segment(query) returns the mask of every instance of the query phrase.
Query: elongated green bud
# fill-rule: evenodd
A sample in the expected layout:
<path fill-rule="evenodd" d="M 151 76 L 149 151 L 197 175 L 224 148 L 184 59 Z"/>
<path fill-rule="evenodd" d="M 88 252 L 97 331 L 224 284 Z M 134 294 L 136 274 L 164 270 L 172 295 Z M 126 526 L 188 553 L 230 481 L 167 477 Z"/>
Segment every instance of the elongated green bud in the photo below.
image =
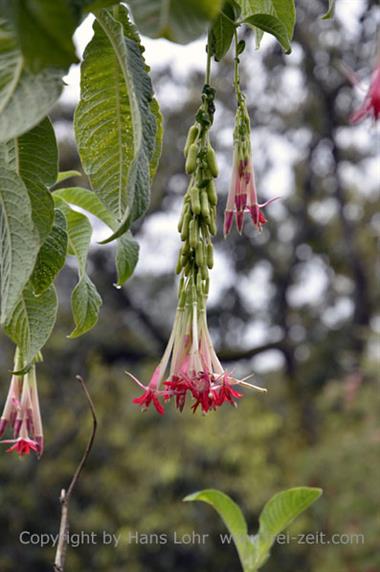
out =
<path fill-rule="evenodd" d="M 198 242 L 198 227 L 197 222 L 194 218 L 190 221 L 189 228 L 189 240 L 191 248 L 196 249 Z"/>
<path fill-rule="evenodd" d="M 198 267 L 201 267 L 204 263 L 204 251 L 203 246 L 201 242 L 198 242 L 195 253 L 196 263 Z"/>
<path fill-rule="evenodd" d="M 181 213 L 181 215 L 178 224 L 178 231 L 181 233 L 183 225 L 184 218 L 187 211 L 189 210 L 188 205 L 189 204 L 184 203 Z"/>
<path fill-rule="evenodd" d="M 201 275 L 203 280 L 207 281 L 209 278 L 209 274 L 208 270 L 207 265 L 204 264 L 201 268 Z"/>
<path fill-rule="evenodd" d="M 217 177 L 218 175 L 218 167 L 215 153 L 211 145 L 209 145 L 207 151 L 207 161 L 209 168 L 210 171 L 213 177 Z"/>
<path fill-rule="evenodd" d="M 196 143 L 192 143 L 189 148 L 185 165 L 185 170 L 187 174 L 191 174 L 195 171 L 197 162 L 198 147 Z"/>
<path fill-rule="evenodd" d="M 215 182 L 212 180 L 210 180 L 207 186 L 207 193 L 209 201 L 212 206 L 215 206 L 217 203 L 217 194 Z"/>
<path fill-rule="evenodd" d="M 217 232 L 216 222 L 215 217 L 214 207 L 213 206 L 210 217 L 207 221 L 207 222 L 211 235 L 215 236 Z"/>
<path fill-rule="evenodd" d="M 179 254 L 177 263 L 176 268 L 176 273 L 178 276 L 181 272 L 183 267 L 182 260 L 181 251 Z"/>
<path fill-rule="evenodd" d="M 202 191 L 200 200 L 200 204 L 202 216 L 206 219 L 210 218 L 210 213 L 208 196 L 206 191 Z"/>
<path fill-rule="evenodd" d="M 182 241 L 186 241 L 189 236 L 189 226 L 191 219 L 191 214 L 189 210 L 188 210 L 185 215 L 183 221 L 181 233 L 181 239 Z"/>
<path fill-rule="evenodd" d="M 199 132 L 198 127 L 197 125 L 194 125 L 189 129 L 185 145 L 184 150 L 185 157 L 187 157 L 190 145 L 195 141 L 197 137 Z"/>
<path fill-rule="evenodd" d="M 191 208 L 194 214 L 199 215 L 201 211 L 200 194 L 200 193 L 199 189 L 195 186 L 193 186 L 190 191 L 191 204 Z"/>
<path fill-rule="evenodd" d="M 214 264 L 213 247 L 211 243 L 210 242 L 207 246 L 207 265 L 209 269 L 212 269 Z"/>

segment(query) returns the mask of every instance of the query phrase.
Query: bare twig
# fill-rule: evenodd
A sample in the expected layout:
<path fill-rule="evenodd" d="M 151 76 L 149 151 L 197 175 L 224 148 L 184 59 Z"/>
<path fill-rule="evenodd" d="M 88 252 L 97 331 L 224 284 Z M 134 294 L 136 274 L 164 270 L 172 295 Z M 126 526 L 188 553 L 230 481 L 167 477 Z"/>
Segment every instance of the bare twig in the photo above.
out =
<path fill-rule="evenodd" d="M 97 426 L 97 419 L 94 405 L 91 398 L 84 381 L 82 377 L 78 375 L 76 378 L 81 385 L 91 411 L 93 423 L 92 432 L 81 460 L 78 465 L 67 490 L 62 489 L 60 498 L 61 508 L 61 514 L 59 534 L 54 565 L 54 572 L 64 572 L 65 561 L 69 529 L 69 504 L 73 490 L 79 478 L 83 468 L 91 451 L 95 438 Z"/>

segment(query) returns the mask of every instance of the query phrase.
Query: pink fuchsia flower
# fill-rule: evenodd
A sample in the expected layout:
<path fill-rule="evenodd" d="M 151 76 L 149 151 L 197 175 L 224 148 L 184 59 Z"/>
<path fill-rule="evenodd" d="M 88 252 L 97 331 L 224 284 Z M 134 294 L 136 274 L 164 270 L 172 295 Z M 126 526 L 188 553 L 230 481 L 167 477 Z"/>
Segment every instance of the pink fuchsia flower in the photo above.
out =
<path fill-rule="evenodd" d="M 350 118 L 351 123 L 355 124 L 361 121 L 367 117 L 373 117 L 376 122 L 380 116 L 380 63 L 373 73 L 371 83 L 364 100 L 361 106 L 357 110 Z"/>
<path fill-rule="evenodd" d="M 238 143 L 234 149 L 233 170 L 229 192 L 224 217 L 224 237 L 228 235 L 232 228 L 234 215 L 238 231 L 241 235 L 244 224 L 244 213 L 248 212 L 255 227 L 260 231 L 267 220 L 261 210 L 280 197 L 273 198 L 261 204 L 258 202 L 252 158 L 248 155 L 244 159 L 239 149 Z"/>
<path fill-rule="evenodd" d="M 3 412 L 0 419 L 0 437 L 3 435 L 8 425 L 13 431 L 13 438 L 0 441 L 0 443 L 9 444 L 13 444 L 6 452 L 16 452 L 21 456 L 28 454 L 32 451 L 36 452 L 38 457 L 42 455 L 44 446 L 42 426 L 36 380 L 34 365 L 29 372 L 24 375 L 13 375 Z"/>
<path fill-rule="evenodd" d="M 208 330 L 205 307 L 203 303 L 194 294 L 192 300 L 188 300 L 184 307 L 178 307 L 171 336 L 161 361 L 155 370 L 149 385 L 145 386 L 133 376 L 129 374 L 143 390 L 143 394 L 132 401 L 146 408 L 152 403 L 159 414 L 163 414 L 163 403 L 167 403 L 173 399 L 177 408 L 182 412 L 189 397 L 192 402 L 191 408 L 194 412 L 199 408 L 204 413 L 213 410 L 227 402 L 233 405 L 237 404 L 234 400 L 243 397 L 234 387 L 242 384 L 259 390 L 264 390 L 248 383 L 246 379 L 240 380 L 224 370 L 217 356 Z"/>

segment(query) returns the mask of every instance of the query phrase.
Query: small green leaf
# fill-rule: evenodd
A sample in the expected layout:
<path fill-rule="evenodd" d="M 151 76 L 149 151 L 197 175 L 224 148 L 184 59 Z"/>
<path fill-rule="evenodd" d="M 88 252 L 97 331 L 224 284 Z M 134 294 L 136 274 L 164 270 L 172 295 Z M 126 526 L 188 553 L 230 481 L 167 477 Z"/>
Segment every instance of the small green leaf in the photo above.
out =
<path fill-rule="evenodd" d="M 80 280 L 73 291 L 71 300 L 74 319 L 75 324 L 75 328 L 68 337 L 71 338 L 75 338 L 85 333 L 94 327 L 98 320 L 99 310 L 102 303 L 102 299 L 97 291 L 95 286 L 86 273 Z"/>
<path fill-rule="evenodd" d="M 268 556 L 269 551 L 275 540 L 277 535 L 281 533 L 293 520 L 303 512 L 321 496 L 322 490 L 318 488 L 306 487 L 296 487 L 281 492 L 275 495 L 267 502 L 262 511 L 259 518 L 259 532 L 255 540 L 257 552 L 257 566 L 259 567 L 264 563 Z"/>
<path fill-rule="evenodd" d="M 119 6 L 116 19 L 106 10 L 99 11 L 94 27 L 94 37 L 86 48 L 81 69 L 81 99 L 75 114 L 75 129 L 78 146 L 84 168 L 92 187 L 104 205 L 116 219 L 119 232 L 115 232 L 108 241 L 125 232 L 133 221 L 144 213 L 148 206 L 150 197 L 150 171 L 157 166 L 157 137 L 161 135 L 157 125 L 157 103 L 153 104 L 152 86 L 142 54 L 142 47 L 136 30 L 129 20 L 127 9 Z"/>
<path fill-rule="evenodd" d="M 74 170 L 70 170 L 66 171 L 63 171 L 58 173 L 55 183 L 57 184 L 65 181 L 71 178 L 77 177 L 81 177 L 82 175 L 83 174 L 78 171 Z"/>
<path fill-rule="evenodd" d="M 128 280 L 133 273 L 137 263 L 139 254 L 139 245 L 134 239 L 131 233 L 129 231 L 118 239 L 115 260 L 117 275 L 117 280 L 116 285 L 121 286 Z"/>
<path fill-rule="evenodd" d="M 27 285 L 19 299 L 10 320 L 5 326 L 5 330 L 7 334 L 17 345 L 21 353 L 24 363 L 29 364 L 46 343 L 50 336 L 56 320 L 58 302 L 55 289 L 52 285 L 39 296 L 35 296 L 31 285 Z"/>
<path fill-rule="evenodd" d="M 47 117 L 30 131 L 20 136 L 0 145 L 0 158 L 22 178 L 28 190 L 32 205 L 32 214 L 34 222 L 39 232 L 41 243 L 45 240 L 50 231 L 54 219 L 53 199 L 46 187 L 54 183 L 57 177 L 58 167 L 58 150 L 54 130 L 50 121 Z"/>
<path fill-rule="evenodd" d="M 256 44 L 259 45 L 262 37 L 262 33 L 257 33 L 257 28 L 263 32 L 267 32 L 275 36 L 286 53 L 291 53 L 291 40 L 293 35 L 296 17 L 294 0 L 239 0 L 241 7 L 240 23 L 245 23 L 250 25 L 256 32 Z"/>
<path fill-rule="evenodd" d="M 0 322 L 3 323 L 9 320 L 18 299 L 28 280 L 33 269 L 40 245 L 39 236 L 32 219 L 32 208 L 28 192 L 22 180 L 16 173 L 0 164 Z"/>
<path fill-rule="evenodd" d="M 209 34 L 209 44 L 211 48 L 211 55 L 214 55 L 216 61 L 222 60 L 229 50 L 234 34 L 235 29 L 234 20 L 234 16 L 235 16 L 233 7 L 227 3 L 214 21 Z"/>
<path fill-rule="evenodd" d="M 60 70 L 50 68 L 33 75 L 26 68 L 23 56 L 18 46 L 15 34 L 6 21 L 0 18 L 0 143 L 5 142 L 26 132 L 39 123 L 48 113 L 60 95 L 63 87 Z"/>
<path fill-rule="evenodd" d="M 56 204 L 60 210 L 64 213 L 67 223 L 67 229 L 69 241 L 69 252 L 71 252 L 76 256 L 78 263 L 78 268 L 79 280 L 73 291 L 71 301 L 75 327 L 73 331 L 69 336 L 71 338 L 77 337 L 85 333 L 89 330 L 96 324 L 101 303 L 101 298 L 94 285 L 86 273 L 87 259 L 92 233 L 92 228 L 91 224 L 86 216 L 72 209 L 65 200 L 57 195 L 58 191 L 54 195 Z"/>
<path fill-rule="evenodd" d="M 79 22 L 71 5 L 67 0 L 12 0 L 11 11 L 26 65 L 34 74 L 47 67 L 66 69 L 73 63 L 77 62 L 72 36 Z"/>
<path fill-rule="evenodd" d="M 55 209 L 55 220 L 51 231 L 40 249 L 31 279 L 32 286 L 36 295 L 39 295 L 48 288 L 65 264 L 68 240 L 66 219 L 64 215 L 59 209 Z"/>
<path fill-rule="evenodd" d="M 287 34 L 286 29 L 282 22 L 275 17 L 267 14 L 256 14 L 245 19 L 244 22 L 271 34 L 275 36 L 281 45 L 285 52 L 285 53 L 289 54 L 291 51 L 291 47 L 289 39 Z"/>
<path fill-rule="evenodd" d="M 233 538 L 242 564 L 244 566 L 245 561 L 248 560 L 253 549 L 249 540 L 247 526 L 244 516 L 239 507 L 230 497 L 220 491 L 213 489 L 206 489 L 184 497 L 184 501 L 202 501 L 212 506 L 222 519 Z"/>
<path fill-rule="evenodd" d="M 326 20 L 331 19 L 334 17 L 335 11 L 335 0 L 328 0 L 328 9 L 324 15 L 323 14 L 322 19 Z"/>
<path fill-rule="evenodd" d="M 134 20 L 142 34 L 155 38 L 162 37 L 175 42 L 185 44 L 190 42 L 206 32 L 208 24 L 217 16 L 223 6 L 224 0 L 183 0 L 179 1 L 163 0 L 129 0 L 129 4 L 132 11 Z"/>

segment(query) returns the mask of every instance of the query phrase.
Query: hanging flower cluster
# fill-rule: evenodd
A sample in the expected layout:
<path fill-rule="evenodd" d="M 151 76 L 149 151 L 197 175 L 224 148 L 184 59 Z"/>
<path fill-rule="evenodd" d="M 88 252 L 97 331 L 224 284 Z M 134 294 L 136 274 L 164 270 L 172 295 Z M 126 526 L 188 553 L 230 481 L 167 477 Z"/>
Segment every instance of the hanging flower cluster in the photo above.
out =
<path fill-rule="evenodd" d="M 36 453 L 38 458 L 42 455 L 44 447 L 42 424 L 39 403 L 37 387 L 35 366 L 34 364 L 26 374 L 13 374 L 11 380 L 9 389 L 3 412 L 0 419 L 0 437 L 2 437 L 8 426 L 12 431 L 12 438 L 2 440 L 0 443 L 9 444 L 11 445 L 6 452 L 16 452 L 21 457 L 28 454 L 32 451 Z M 18 361 L 16 351 L 16 365 Z"/>
<path fill-rule="evenodd" d="M 204 413 L 217 408 L 226 403 L 233 405 L 243 396 L 236 388 L 244 385 L 259 389 L 248 383 L 247 379 L 239 380 L 230 373 L 224 370 L 216 354 L 207 325 L 206 304 L 209 287 L 209 271 L 213 266 L 213 249 L 211 236 L 216 234 L 216 210 L 217 198 L 214 180 L 218 174 L 215 154 L 209 140 L 209 129 L 213 121 L 215 92 L 209 85 L 205 85 L 202 96 L 202 104 L 197 114 L 195 124 L 190 128 L 185 147 L 186 171 L 190 178 L 189 186 L 184 198 L 184 202 L 179 224 L 179 230 L 183 244 L 180 251 L 176 270 L 180 277 L 177 311 L 170 339 L 162 358 L 147 386 L 131 376 L 143 390 L 142 395 L 132 400 L 144 410 L 152 404 L 158 413 L 164 414 L 164 404 L 169 401 L 174 401 L 177 408 L 182 411 L 188 401 L 191 401 L 191 408 L 194 412 L 199 409 Z"/>
<path fill-rule="evenodd" d="M 251 131 L 250 120 L 245 97 L 240 88 L 239 71 L 239 54 L 245 49 L 245 43 L 242 41 L 236 44 L 235 67 L 235 78 L 234 82 L 237 100 L 237 109 L 235 117 L 235 125 L 233 137 L 233 169 L 224 217 L 224 234 L 225 238 L 230 233 L 235 216 L 237 230 L 241 235 L 244 225 L 244 213 L 248 213 L 255 227 L 260 231 L 267 220 L 261 210 L 279 197 L 273 198 L 263 203 L 258 202 L 252 158 L 251 141 L 250 143 Z"/>

